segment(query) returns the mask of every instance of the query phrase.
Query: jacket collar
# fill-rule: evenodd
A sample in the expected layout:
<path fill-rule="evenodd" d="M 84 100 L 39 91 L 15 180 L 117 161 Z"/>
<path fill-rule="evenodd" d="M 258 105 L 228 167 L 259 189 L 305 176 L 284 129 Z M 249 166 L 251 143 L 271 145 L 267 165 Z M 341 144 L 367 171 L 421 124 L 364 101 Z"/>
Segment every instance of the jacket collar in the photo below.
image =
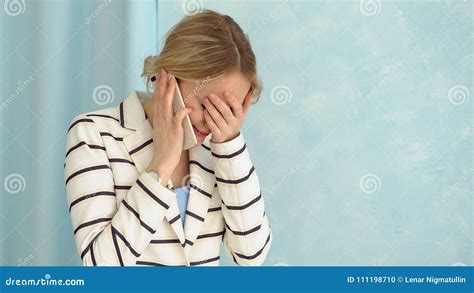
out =
<path fill-rule="evenodd" d="M 184 231 L 181 219 L 173 222 L 172 220 L 179 214 L 179 209 L 175 198 L 168 211 L 165 217 L 169 221 L 178 238 L 184 247 L 186 257 L 189 257 L 192 247 L 198 236 L 207 213 L 213 192 L 215 181 L 215 177 L 212 159 L 209 144 L 210 136 L 208 136 L 204 142 L 204 146 L 198 145 L 189 150 L 190 169 L 189 180 L 190 187 L 187 208 Z M 146 169 L 152 158 L 154 150 L 154 143 L 152 137 L 152 127 L 144 110 L 142 101 L 152 95 L 145 92 L 135 91 L 116 107 L 119 114 L 119 122 L 125 128 L 132 130 L 130 134 L 124 136 L 123 141 L 130 156 L 140 174 Z"/>
<path fill-rule="evenodd" d="M 126 99 L 119 104 L 117 110 L 118 112 L 119 122 L 122 127 L 132 130 L 135 130 L 141 127 L 143 123 L 147 120 L 147 116 L 144 110 L 142 102 L 147 99 L 153 97 L 153 95 L 149 93 L 141 91 L 135 91 L 126 98 Z"/>

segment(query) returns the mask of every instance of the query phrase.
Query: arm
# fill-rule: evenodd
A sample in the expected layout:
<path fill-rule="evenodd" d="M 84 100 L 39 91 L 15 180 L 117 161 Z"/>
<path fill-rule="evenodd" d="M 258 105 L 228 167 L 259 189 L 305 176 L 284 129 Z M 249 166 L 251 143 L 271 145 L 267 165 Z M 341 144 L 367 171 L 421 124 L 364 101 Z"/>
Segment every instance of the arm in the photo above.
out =
<path fill-rule="evenodd" d="M 67 135 L 67 153 L 65 161 L 65 181 L 70 212 L 77 247 L 84 265 L 88 266 L 95 265 L 135 265 L 136 260 L 142 253 L 149 243 L 159 224 L 163 219 L 174 196 L 173 192 L 160 184 L 146 172 L 141 173 L 131 187 L 121 203 L 117 207 L 114 189 L 114 178 L 101 136 L 93 121 L 88 116 L 80 115 L 73 119 Z"/>
<path fill-rule="evenodd" d="M 217 184 L 222 200 L 222 210 L 225 222 L 225 231 L 223 240 L 225 249 L 238 265 L 261 265 L 264 261 L 268 253 L 272 240 L 272 236 L 267 217 L 264 210 L 264 201 L 260 189 L 259 181 L 256 172 L 249 155 L 242 133 L 240 133 L 237 137 L 227 142 L 217 143 L 210 142 Z"/>

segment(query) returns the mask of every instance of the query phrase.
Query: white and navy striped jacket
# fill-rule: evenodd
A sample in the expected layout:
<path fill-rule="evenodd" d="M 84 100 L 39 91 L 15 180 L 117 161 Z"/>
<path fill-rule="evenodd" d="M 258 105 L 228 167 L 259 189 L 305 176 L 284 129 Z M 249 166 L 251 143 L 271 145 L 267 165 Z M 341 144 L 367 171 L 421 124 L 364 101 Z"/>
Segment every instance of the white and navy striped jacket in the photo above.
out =
<path fill-rule="evenodd" d="M 73 119 L 68 129 L 65 165 L 65 182 L 70 214 L 77 246 L 84 265 L 110 265 L 132 266 L 219 265 L 221 240 L 227 252 L 238 265 L 261 265 L 265 259 L 272 242 L 272 237 L 256 172 L 249 155 L 242 133 L 236 138 L 226 143 L 212 143 L 208 136 L 203 144 L 189 150 L 191 185 L 184 229 L 180 217 L 175 193 L 161 185 L 145 171 L 153 155 L 152 127 L 144 111 L 141 101 L 148 93 L 135 91 L 117 106 L 79 115 Z"/>

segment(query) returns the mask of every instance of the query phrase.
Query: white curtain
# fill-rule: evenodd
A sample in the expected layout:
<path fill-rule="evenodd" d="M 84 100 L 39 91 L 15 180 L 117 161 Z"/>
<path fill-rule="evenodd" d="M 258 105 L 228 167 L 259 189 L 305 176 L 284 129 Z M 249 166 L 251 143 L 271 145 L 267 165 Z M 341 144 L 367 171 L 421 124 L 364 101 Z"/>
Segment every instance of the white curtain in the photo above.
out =
<path fill-rule="evenodd" d="M 140 76 L 145 56 L 156 53 L 157 27 L 157 5 L 155 1 L 118 1 L 114 0 L 88 1 L 6 1 L 0 11 L 1 34 L 0 63 L 1 120 L 0 135 L 1 176 L 2 184 L 0 201 L 0 265 L 74 265 L 80 263 L 72 233 L 67 206 L 63 176 L 66 131 L 69 122 L 75 115 L 97 109 L 116 105 L 134 89 L 145 89 Z"/>

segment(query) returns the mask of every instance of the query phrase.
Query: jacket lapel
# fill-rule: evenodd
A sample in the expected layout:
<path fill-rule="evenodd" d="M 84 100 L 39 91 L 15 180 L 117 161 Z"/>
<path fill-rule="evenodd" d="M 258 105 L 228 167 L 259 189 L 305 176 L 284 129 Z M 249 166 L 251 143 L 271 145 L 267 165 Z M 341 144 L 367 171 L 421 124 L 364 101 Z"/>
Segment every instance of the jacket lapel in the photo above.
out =
<path fill-rule="evenodd" d="M 122 139 L 128 152 L 140 175 L 147 168 L 153 156 L 154 149 L 152 135 L 152 128 L 151 124 L 146 116 L 141 100 L 148 94 L 144 92 L 135 91 L 118 106 L 119 116 L 119 121 L 123 127 L 134 131 Z M 181 220 L 179 216 L 179 211 L 176 198 L 175 198 L 165 216 L 183 246 L 185 245 L 185 238 Z"/>
<path fill-rule="evenodd" d="M 189 182 L 190 186 L 185 223 L 184 231 L 186 239 L 185 253 L 189 257 L 192 248 L 198 236 L 207 214 L 213 191 L 215 182 L 215 177 L 213 169 L 211 152 L 203 146 L 199 145 L 189 149 L 190 171 L 190 175 Z M 208 147 L 210 137 L 208 136 L 204 142 L 204 145 Z"/>

